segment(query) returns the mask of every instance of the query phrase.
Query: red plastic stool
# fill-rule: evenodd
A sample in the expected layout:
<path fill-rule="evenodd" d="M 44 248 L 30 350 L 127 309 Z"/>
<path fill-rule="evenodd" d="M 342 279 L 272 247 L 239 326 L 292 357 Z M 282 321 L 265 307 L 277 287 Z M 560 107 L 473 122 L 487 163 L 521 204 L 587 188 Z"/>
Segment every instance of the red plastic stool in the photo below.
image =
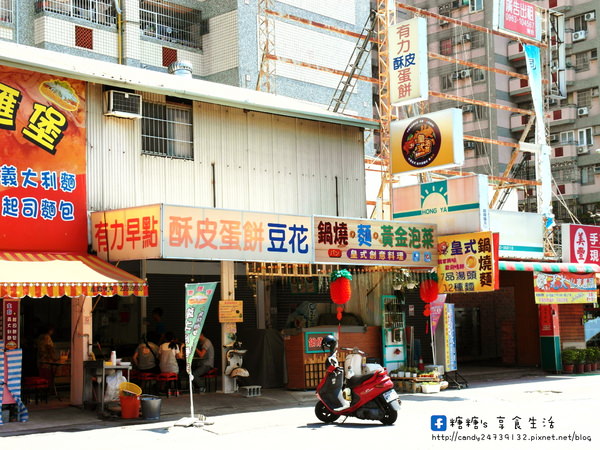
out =
<path fill-rule="evenodd" d="M 38 404 L 42 399 L 48 404 L 48 398 L 49 382 L 46 378 L 40 377 L 25 377 L 22 384 L 23 390 L 23 396 L 26 403 L 33 393 L 35 404 Z"/>
<path fill-rule="evenodd" d="M 153 373 L 149 372 L 138 372 L 134 378 L 139 382 L 143 392 L 155 391 L 156 382 L 158 378 L 158 374 Z"/>
<path fill-rule="evenodd" d="M 219 372 L 217 368 L 213 368 L 203 375 L 199 377 L 199 381 L 201 379 L 205 389 L 205 392 L 215 392 L 216 388 L 218 372 Z"/>
<path fill-rule="evenodd" d="M 178 397 L 179 396 L 178 381 L 178 374 L 171 372 L 159 373 L 157 379 L 162 390 L 167 390 L 167 397 L 169 397 L 173 394 Z"/>

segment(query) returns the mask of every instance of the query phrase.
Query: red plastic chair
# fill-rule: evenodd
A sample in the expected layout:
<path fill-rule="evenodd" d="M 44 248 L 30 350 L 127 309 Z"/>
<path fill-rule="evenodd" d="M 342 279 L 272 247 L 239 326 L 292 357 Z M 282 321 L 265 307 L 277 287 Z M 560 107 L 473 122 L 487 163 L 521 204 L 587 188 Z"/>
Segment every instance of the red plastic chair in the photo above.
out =
<path fill-rule="evenodd" d="M 217 379 L 219 371 L 217 368 L 213 368 L 203 375 L 199 377 L 199 382 L 201 379 L 205 389 L 205 392 L 216 392 Z"/>
<path fill-rule="evenodd" d="M 153 373 L 149 372 L 137 372 L 135 378 L 138 381 L 143 392 L 154 392 L 156 387 L 156 383 L 158 379 L 158 374 Z"/>
<path fill-rule="evenodd" d="M 161 391 L 167 391 L 167 397 L 170 397 L 172 395 L 179 396 L 178 379 L 178 374 L 171 372 L 166 372 L 158 374 L 157 378 Z"/>
<path fill-rule="evenodd" d="M 27 403 L 33 393 L 35 404 L 38 404 L 42 399 L 48 404 L 48 394 L 50 383 L 48 379 L 41 377 L 25 377 L 22 382 L 22 386 L 24 401 Z"/>

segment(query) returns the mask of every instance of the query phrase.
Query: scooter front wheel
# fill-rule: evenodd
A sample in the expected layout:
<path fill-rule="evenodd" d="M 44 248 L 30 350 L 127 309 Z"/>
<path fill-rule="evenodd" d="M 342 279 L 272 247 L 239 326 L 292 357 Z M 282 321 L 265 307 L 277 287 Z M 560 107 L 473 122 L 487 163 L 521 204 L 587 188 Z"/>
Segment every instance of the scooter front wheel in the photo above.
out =
<path fill-rule="evenodd" d="M 325 423 L 332 423 L 336 421 L 339 416 L 333 413 L 326 407 L 322 401 L 319 401 L 315 407 L 315 414 L 317 418 L 321 421 Z"/>

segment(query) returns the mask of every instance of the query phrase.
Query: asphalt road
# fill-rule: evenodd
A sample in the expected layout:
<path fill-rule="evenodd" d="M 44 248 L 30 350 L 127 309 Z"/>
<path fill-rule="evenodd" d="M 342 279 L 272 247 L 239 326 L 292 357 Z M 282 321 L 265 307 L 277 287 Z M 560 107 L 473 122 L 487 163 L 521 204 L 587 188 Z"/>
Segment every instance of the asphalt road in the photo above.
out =
<path fill-rule="evenodd" d="M 0 438 L 0 444 L 2 449 L 126 449 L 260 449 L 363 449 L 372 448 L 427 449 L 468 448 L 487 449 L 544 448 L 577 449 L 600 448 L 600 425 L 598 417 L 600 406 L 600 374 L 588 376 L 553 376 L 525 380 L 482 383 L 460 390 L 446 390 L 438 394 L 401 394 L 402 406 L 398 420 L 394 426 L 384 426 L 377 422 L 350 419 L 326 425 L 319 422 L 314 415 L 312 406 L 301 406 L 267 411 L 229 414 L 207 418 L 207 423 L 200 427 L 175 426 L 175 422 L 165 422 L 76 431 L 44 433 Z"/>

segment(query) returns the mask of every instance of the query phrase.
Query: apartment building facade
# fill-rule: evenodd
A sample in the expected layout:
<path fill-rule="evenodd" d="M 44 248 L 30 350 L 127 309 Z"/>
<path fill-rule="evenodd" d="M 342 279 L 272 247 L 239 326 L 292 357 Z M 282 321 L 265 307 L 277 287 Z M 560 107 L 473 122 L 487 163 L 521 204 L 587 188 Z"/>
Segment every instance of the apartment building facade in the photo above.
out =
<path fill-rule="evenodd" d="M 596 212 L 600 211 L 600 115 L 597 56 L 599 43 L 597 19 L 597 3 L 592 1 L 552 0 L 529 2 L 541 8 L 549 8 L 565 16 L 566 82 L 567 92 L 564 98 L 555 95 L 546 83 L 545 100 L 548 143 L 552 147 L 551 162 L 552 169 L 553 211 L 558 222 L 574 222 L 573 215 L 583 223 L 597 224 Z M 486 102 L 504 107 L 532 110 L 533 106 L 530 87 L 527 80 L 506 75 L 500 71 L 508 71 L 526 75 L 525 58 L 522 44 L 516 39 L 511 39 L 441 20 L 429 18 L 429 51 L 446 57 L 467 61 L 500 70 L 493 72 L 435 59 L 430 63 L 430 90 Z M 451 100 L 435 98 L 430 101 L 431 110 L 455 107 L 463 108 L 464 134 L 515 143 L 520 140 L 533 142 L 533 128 L 523 137 L 530 115 Z M 493 24 L 493 3 L 480 0 L 455 0 L 450 2 L 412 1 L 407 4 L 471 24 L 491 29 Z M 465 140 L 465 170 L 499 176 L 503 175 L 512 151 L 510 147 Z M 523 153 L 509 176 L 522 179 L 535 179 L 535 168 L 530 155 Z M 520 192 L 520 210 L 535 211 L 535 192 L 529 188 Z M 549 68 L 550 56 L 547 49 L 542 49 L 545 80 L 556 80 L 556 73 Z"/>
<path fill-rule="evenodd" d="M 303 99 L 328 107 L 357 43 L 357 39 L 369 16 L 369 2 L 362 0 L 345 0 L 341 9 L 337 1 L 273 0 L 157 0 L 32 0 L 28 1 L 0 0 L 0 38 L 26 45 L 163 72 L 175 61 L 186 61 L 195 78 L 252 89 L 261 84 L 259 77 L 263 61 L 269 68 L 262 75 L 270 77 L 270 91 L 284 96 Z M 372 117 L 371 82 L 359 80 L 347 105 L 347 112 L 362 117 Z M 265 39 L 269 41 L 268 58 L 264 61 Z M 361 72 L 363 76 L 370 77 L 370 68 L 367 64 Z"/>

